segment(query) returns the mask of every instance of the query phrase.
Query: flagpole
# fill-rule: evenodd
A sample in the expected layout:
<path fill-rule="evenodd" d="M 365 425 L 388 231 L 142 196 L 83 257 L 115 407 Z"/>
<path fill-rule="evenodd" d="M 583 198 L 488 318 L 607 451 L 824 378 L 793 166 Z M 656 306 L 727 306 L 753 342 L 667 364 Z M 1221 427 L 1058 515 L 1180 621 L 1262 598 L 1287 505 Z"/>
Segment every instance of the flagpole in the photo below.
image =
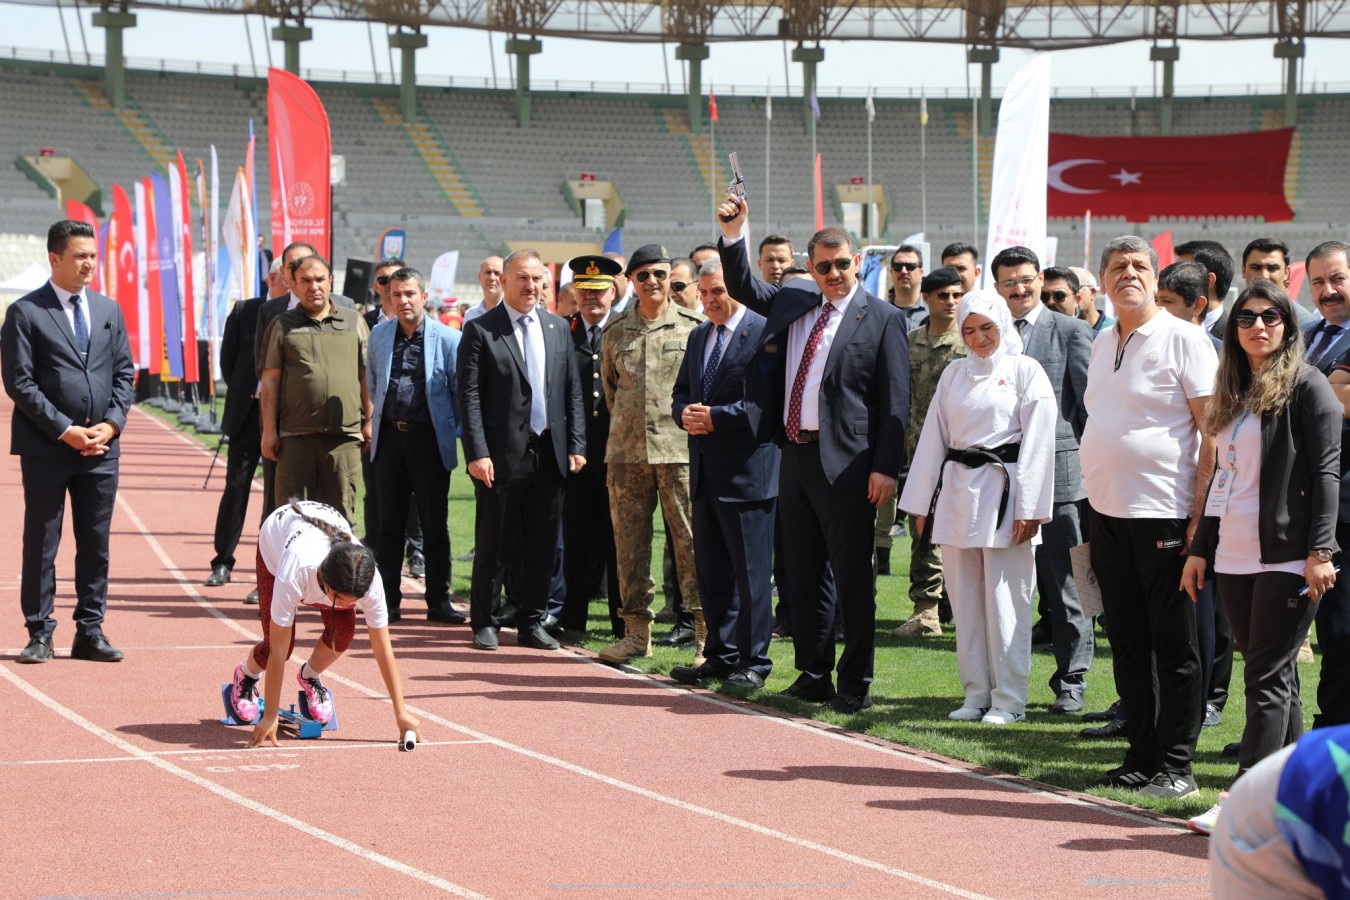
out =
<path fill-rule="evenodd" d="M 767 227 L 770 220 L 771 174 L 771 135 L 772 105 L 768 82 L 766 82 L 765 131 L 766 145 L 765 158 L 765 183 L 764 204 L 765 208 L 764 219 Z"/>
<path fill-rule="evenodd" d="M 920 113 L 920 123 L 921 127 L 920 134 L 921 165 L 920 169 L 921 183 L 921 231 L 927 238 L 926 227 L 927 210 L 926 195 L 926 128 L 928 120 L 928 114 L 926 98 L 922 93 L 921 88 Z"/>
<path fill-rule="evenodd" d="M 869 85 L 868 104 L 867 145 L 867 181 L 866 218 L 867 226 L 864 238 L 869 240 L 874 232 L 872 201 L 873 201 L 873 148 L 872 144 L 873 134 L 873 121 L 875 117 L 875 111 L 871 88 Z"/>
<path fill-rule="evenodd" d="M 710 208 L 715 219 L 718 202 L 717 196 L 715 131 L 716 119 L 710 116 L 710 139 L 709 160 L 710 170 L 709 174 Z M 710 83 L 710 97 L 712 94 L 712 87 Z"/>
<path fill-rule="evenodd" d="M 972 185 L 973 241 L 978 242 L 980 233 L 979 224 L 979 190 L 978 171 L 979 145 L 978 141 L 979 127 L 978 99 L 973 93 L 971 97 L 972 147 L 971 157 L 972 163 Z"/>

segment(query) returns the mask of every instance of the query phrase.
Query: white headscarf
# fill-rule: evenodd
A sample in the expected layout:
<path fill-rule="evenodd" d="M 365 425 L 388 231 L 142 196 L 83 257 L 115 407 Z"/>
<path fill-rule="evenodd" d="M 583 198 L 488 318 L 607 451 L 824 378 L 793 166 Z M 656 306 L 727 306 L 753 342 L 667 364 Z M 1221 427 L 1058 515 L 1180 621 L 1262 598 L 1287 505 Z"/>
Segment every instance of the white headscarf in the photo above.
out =
<path fill-rule="evenodd" d="M 958 330 L 963 329 L 964 322 L 972 313 L 985 316 L 995 323 L 999 332 L 999 344 L 988 358 L 982 358 L 971 352 L 965 359 L 968 371 L 975 375 L 988 375 L 1002 357 L 1021 355 L 1024 348 L 1023 342 L 1014 325 L 1011 313 L 1004 298 L 994 291 L 986 289 L 976 289 L 964 295 L 957 308 L 956 315 Z"/>

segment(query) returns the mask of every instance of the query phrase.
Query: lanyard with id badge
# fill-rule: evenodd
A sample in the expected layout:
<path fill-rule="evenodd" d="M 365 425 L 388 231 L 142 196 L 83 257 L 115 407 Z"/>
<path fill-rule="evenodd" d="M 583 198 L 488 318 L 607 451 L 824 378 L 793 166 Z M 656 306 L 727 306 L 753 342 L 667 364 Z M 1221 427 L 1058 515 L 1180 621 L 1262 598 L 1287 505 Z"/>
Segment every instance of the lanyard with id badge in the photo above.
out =
<path fill-rule="evenodd" d="M 1250 414 L 1250 409 L 1245 409 L 1235 422 L 1229 441 L 1225 458 L 1226 465 L 1219 468 L 1212 481 L 1205 508 L 1204 515 L 1220 517 L 1225 514 L 1234 481 L 1236 477 L 1236 443 L 1238 432 Z"/>

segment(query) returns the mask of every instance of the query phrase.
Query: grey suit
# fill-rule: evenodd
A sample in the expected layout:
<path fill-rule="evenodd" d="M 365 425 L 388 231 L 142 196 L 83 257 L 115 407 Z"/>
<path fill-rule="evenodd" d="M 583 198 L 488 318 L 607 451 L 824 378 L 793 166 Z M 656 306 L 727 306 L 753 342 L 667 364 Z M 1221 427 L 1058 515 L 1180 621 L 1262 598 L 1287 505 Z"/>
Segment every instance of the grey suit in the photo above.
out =
<path fill-rule="evenodd" d="M 1051 622 L 1056 668 L 1048 684 L 1056 694 L 1066 690 L 1082 694 L 1095 651 L 1092 621 L 1083 614 L 1073 577 L 1070 549 L 1082 543 L 1081 507 L 1086 495 L 1081 483 L 1079 441 L 1086 423 L 1086 410 L 1083 400 L 1094 332 L 1086 323 L 1042 307 L 1034 324 L 1022 331 L 1026 354 L 1039 362 L 1050 380 L 1057 402 L 1056 443 L 1052 519 L 1042 528 L 1043 541 L 1036 549 L 1037 587 Z"/>

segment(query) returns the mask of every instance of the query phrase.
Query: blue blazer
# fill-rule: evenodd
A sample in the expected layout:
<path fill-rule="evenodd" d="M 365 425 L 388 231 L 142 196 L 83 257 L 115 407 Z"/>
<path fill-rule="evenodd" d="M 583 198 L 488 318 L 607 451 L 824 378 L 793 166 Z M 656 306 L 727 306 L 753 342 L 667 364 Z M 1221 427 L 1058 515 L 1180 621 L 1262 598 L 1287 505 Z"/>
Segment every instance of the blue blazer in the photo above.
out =
<path fill-rule="evenodd" d="M 715 373 L 708 395 L 704 397 L 702 379 L 703 362 L 709 341 L 715 340 L 715 325 L 710 320 L 699 325 L 691 332 L 673 393 L 672 417 L 681 428 L 684 409 L 695 402 L 711 407 L 714 431 L 707 435 L 690 435 L 690 494 L 694 500 L 760 501 L 777 497 L 780 453 L 773 441 L 778 392 L 774 390 L 771 362 L 763 355 L 755 353 L 762 339 L 766 319 L 747 308 L 736 332 L 726 337 L 723 356 Z"/>
<path fill-rule="evenodd" d="M 107 420 L 117 428 L 119 436 L 110 442 L 105 459 L 120 456 L 120 435 L 125 427 L 133 395 L 134 369 L 125 322 L 120 309 L 112 299 L 87 289 L 90 342 L 87 360 L 76 349 L 74 331 L 50 282 L 8 306 L 0 336 L 0 363 L 5 389 L 16 405 L 11 421 L 11 454 L 56 459 L 76 459 L 78 453 L 59 439 L 72 424 L 87 426 Z"/>
<path fill-rule="evenodd" d="M 456 410 L 457 381 L 456 368 L 460 333 L 442 324 L 433 316 L 427 315 L 424 320 L 424 361 L 427 399 L 443 464 L 447 471 L 456 469 L 458 425 Z M 369 456 L 372 461 L 376 458 L 380 423 L 391 375 L 392 355 L 398 320 L 392 319 L 375 326 L 370 335 L 366 370 L 369 391 L 373 404 L 373 423 Z"/>

